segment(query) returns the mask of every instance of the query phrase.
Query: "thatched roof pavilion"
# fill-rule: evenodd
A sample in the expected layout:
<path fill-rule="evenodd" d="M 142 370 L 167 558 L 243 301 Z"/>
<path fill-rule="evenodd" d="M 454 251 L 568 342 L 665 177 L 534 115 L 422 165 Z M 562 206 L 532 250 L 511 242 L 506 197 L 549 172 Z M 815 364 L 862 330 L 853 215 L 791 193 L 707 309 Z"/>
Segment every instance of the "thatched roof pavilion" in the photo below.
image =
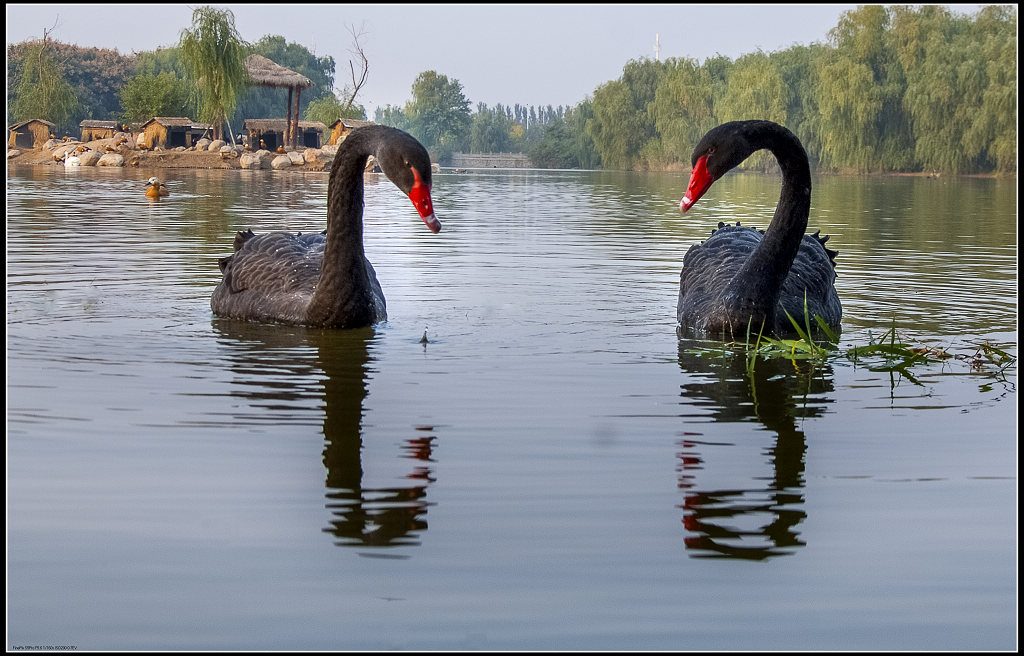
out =
<path fill-rule="evenodd" d="M 279 65 L 265 57 L 254 53 L 246 58 L 245 63 L 250 78 L 255 85 L 279 88 L 288 88 L 289 92 L 288 101 L 287 131 L 285 137 L 287 145 L 294 147 L 297 141 L 298 129 L 299 97 L 301 90 L 313 86 L 313 82 L 305 76 Z M 292 111 L 294 94 L 294 116 Z"/>

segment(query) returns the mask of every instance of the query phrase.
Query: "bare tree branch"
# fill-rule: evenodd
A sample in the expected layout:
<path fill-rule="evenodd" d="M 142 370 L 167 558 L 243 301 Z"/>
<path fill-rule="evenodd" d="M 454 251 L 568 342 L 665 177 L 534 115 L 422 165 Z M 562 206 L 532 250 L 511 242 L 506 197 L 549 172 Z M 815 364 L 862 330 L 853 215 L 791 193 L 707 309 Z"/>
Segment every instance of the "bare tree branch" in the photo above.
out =
<path fill-rule="evenodd" d="M 368 60 L 362 47 L 359 42 L 359 38 L 366 34 L 365 26 L 361 26 L 358 33 L 353 26 L 347 26 L 353 40 L 352 42 L 353 48 L 348 51 L 360 59 L 360 73 L 357 80 L 357 76 L 352 60 L 349 61 L 350 71 L 353 85 L 351 91 L 345 104 L 346 110 L 351 109 L 355 101 L 357 95 L 363 85 L 364 85 L 368 75 Z"/>

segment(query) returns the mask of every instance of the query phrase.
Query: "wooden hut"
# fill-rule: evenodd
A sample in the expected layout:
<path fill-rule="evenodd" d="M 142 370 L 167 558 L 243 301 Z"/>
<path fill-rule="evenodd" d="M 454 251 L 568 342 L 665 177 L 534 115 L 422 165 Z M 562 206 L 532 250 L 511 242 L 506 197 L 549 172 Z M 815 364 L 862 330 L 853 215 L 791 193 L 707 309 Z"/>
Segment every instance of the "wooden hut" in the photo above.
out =
<path fill-rule="evenodd" d="M 173 148 L 181 146 L 190 147 L 201 138 L 210 136 L 212 129 L 211 124 L 197 123 L 186 117 L 155 117 L 142 124 L 141 129 L 143 136 L 142 143 L 145 148 L 153 148 L 157 146 L 165 148 Z"/>
<path fill-rule="evenodd" d="M 111 120 L 84 120 L 80 122 L 81 134 L 81 142 L 87 142 L 99 139 L 113 138 L 115 132 L 120 130 L 121 126 L 118 122 Z"/>
<path fill-rule="evenodd" d="M 336 121 L 329 127 L 331 131 L 329 141 L 329 145 L 336 145 L 342 141 L 349 133 L 355 129 L 369 125 L 374 125 L 373 121 L 360 120 L 344 118 Z"/>
<path fill-rule="evenodd" d="M 286 145 L 286 131 L 289 122 L 285 119 L 246 119 L 243 126 L 252 149 L 258 151 L 261 139 L 268 150 L 274 150 L 281 145 Z M 308 148 L 319 148 L 322 143 L 322 134 L 327 128 L 323 123 L 316 121 L 297 121 L 298 145 Z"/>
<path fill-rule="evenodd" d="M 40 119 L 29 119 L 9 126 L 9 148 L 36 149 L 41 149 L 53 132 L 56 124 Z"/>
<path fill-rule="evenodd" d="M 276 88 L 288 88 L 288 96 L 286 127 L 284 131 L 284 138 L 279 144 L 294 147 L 299 145 L 299 139 L 300 121 L 298 120 L 300 103 L 299 98 L 301 90 L 313 86 L 313 82 L 308 78 L 296 72 L 281 66 L 261 55 L 254 54 L 246 57 L 245 64 L 250 78 L 255 85 Z"/>

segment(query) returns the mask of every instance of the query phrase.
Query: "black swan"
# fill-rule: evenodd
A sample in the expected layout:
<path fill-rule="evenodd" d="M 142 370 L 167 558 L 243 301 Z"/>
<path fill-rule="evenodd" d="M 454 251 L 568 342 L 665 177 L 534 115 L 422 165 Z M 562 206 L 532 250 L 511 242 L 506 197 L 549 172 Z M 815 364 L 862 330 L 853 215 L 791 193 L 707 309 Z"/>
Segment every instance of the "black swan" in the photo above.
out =
<path fill-rule="evenodd" d="M 745 337 L 749 323 L 751 334 L 791 334 L 795 332 L 786 311 L 803 327 L 805 323 L 804 298 L 812 331 L 817 332 L 816 314 L 832 329 L 838 331 L 843 310 L 834 285 L 836 252 L 823 246 L 829 236 L 805 235 L 810 207 L 811 181 L 807 155 L 797 137 L 785 127 L 767 120 L 728 122 L 710 130 L 699 142 L 692 155 L 693 168 L 686 193 L 679 205 L 682 212 L 689 210 L 714 182 L 757 150 L 767 149 L 777 158 L 783 177 L 780 199 L 770 226 L 763 232 L 747 226 L 719 224 L 709 239 L 685 252 L 676 317 L 681 327 L 705 333 Z"/>
<path fill-rule="evenodd" d="M 414 137 L 398 129 L 376 125 L 354 130 L 338 148 L 329 177 L 327 229 L 323 233 L 311 234 L 277 232 L 255 235 L 251 230 L 237 233 L 234 242 L 234 254 L 219 261 L 224 276 L 212 294 L 211 308 L 218 317 L 329 328 L 353 328 L 367 326 L 386 319 L 385 299 L 373 268 L 364 255 L 363 236 L 363 173 L 370 155 L 375 156 L 386 176 L 409 197 L 424 222 L 433 233 L 439 232 L 442 226 L 434 214 L 431 197 L 431 166 L 428 153 Z"/>

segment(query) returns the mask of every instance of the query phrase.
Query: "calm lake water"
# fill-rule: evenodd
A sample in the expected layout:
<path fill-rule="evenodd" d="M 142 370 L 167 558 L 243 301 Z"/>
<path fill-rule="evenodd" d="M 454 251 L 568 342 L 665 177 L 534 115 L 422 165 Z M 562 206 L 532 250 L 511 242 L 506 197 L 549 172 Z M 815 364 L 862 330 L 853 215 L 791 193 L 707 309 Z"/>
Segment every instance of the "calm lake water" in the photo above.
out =
<path fill-rule="evenodd" d="M 978 352 L 982 343 L 1017 355 L 1017 180 L 874 178 L 815 178 L 810 229 L 833 235 L 844 315 L 841 343 L 825 361 L 760 360 L 749 375 L 743 358 L 676 335 L 675 308 L 682 254 L 724 219 L 764 227 L 779 196 L 777 177 L 730 173 L 685 217 L 678 210 L 685 174 L 487 170 L 435 175 L 433 203 L 445 229 L 431 235 L 406 199 L 386 178 L 366 177 L 366 248 L 387 297 L 389 322 L 361 331 L 325 331 L 224 321 L 212 317 L 208 302 L 237 229 L 321 231 L 326 223 L 326 174 L 235 171 L 161 171 L 41 168 L 7 171 L 7 647 L 73 646 L 80 650 L 501 650 L 707 650 L 726 649 L 1015 650 L 1017 643 L 1017 367 L 1001 368 Z M 894 323 L 903 341 L 958 356 L 897 371 L 878 358 L 853 362 L 845 352 L 881 337 Z M 157 203 L 144 198 L 144 180 L 164 175 L 173 195 Z"/>

